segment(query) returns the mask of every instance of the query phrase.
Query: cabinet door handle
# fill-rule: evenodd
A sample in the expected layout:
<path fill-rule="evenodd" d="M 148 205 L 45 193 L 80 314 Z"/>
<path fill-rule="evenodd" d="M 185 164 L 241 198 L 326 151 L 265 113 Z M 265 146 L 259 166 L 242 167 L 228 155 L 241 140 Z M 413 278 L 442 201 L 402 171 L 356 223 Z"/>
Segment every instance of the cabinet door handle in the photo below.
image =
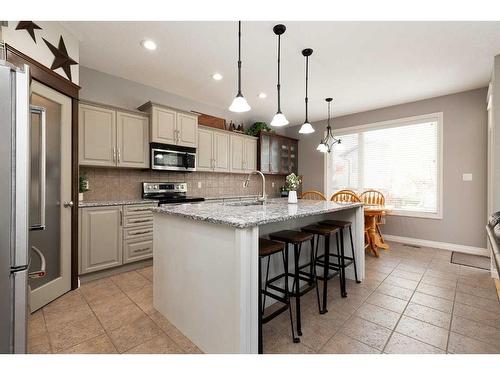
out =
<path fill-rule="evenodd" d="M 116 162 L 116 149 L 114 146 L 112 149 L 112 156 L 113 162 Z"/>
<path fill-rule="evenodd" d="M 132 232 L 129 234 L 133 235 L 137 235 L 146 234 L 153 232 L 151 230 L 147 230 L 145 231 L 140 231 Z"/>
<path fill-rule="evenodd" d="M 117 152 L 118 154 L 118 163 L 122 162 L 121 161 L 121 151 L 119 147 Z"/>
<path fill-rule="evenodd" d="M 120 212 L 120 226 L 124 225 L 123 224 L 123 212 L 122 210 L 118 211 Z"/>
<path fill-rule="evenodd" d="M 143 208 L 139 209 L 132 209 L 128 211 L 134 212 L 149 211 L 152 209 L 150 208 Z"/>
<path fill-rule="evenodd" d="M 143 248 L 135 250 L 134 249 L 134 253 L 144 252 L 150 250 L 149 246 L 148 248 Z"/>
<path fill-rule="evenodd" d="M 152 220 L 150 219 L 143 219 L 141 220 L 131 220 L 131 222 L 136 223 L 149 222 Z"/>

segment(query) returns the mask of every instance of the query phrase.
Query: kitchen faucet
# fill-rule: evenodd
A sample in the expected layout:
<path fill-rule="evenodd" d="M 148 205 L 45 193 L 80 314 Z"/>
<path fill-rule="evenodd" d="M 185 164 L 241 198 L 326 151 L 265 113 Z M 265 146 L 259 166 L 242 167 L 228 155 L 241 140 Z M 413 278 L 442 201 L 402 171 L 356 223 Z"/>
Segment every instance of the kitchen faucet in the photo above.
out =
<path fill-rule="evenodd" d="M 265 191 L 265 177 L 263 173 L 257 170 L 256 170 L 249 173 L 246 180 L 245 181 L 244 186 L 245 188 L 248 187 L 249 182 L 252 175 L 254 174 L 258 174 L 261 176 L 262 180 L 262 193 L 260 197 L 258 199 L 259 202 L 265 203 L 267 199 L 267 197 Z"/>

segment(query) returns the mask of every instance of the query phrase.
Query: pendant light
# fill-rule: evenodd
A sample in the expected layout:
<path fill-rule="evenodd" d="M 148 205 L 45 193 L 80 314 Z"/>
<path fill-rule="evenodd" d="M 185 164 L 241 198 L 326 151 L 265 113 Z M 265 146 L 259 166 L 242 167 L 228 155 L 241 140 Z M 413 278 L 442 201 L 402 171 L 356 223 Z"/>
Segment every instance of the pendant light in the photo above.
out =
<path fill-rule="evenodd" d="M 277 71 L 278 81 L 277 85 L 278 107 L 277 112 L 273 118 L 270 124 L 277 127 L 288 125 L 289 123 L 285 116 L 281 111 L 280 92 L 280 87 L 281 89 L 280 82 L 280 39 L 282 34 L 286 31 L 286 27 L 282 24 L 278 24 L 273 27 L 273 31 L 278 37 L 278 50 Z"/>
<path fill-rule="evenodd" d="M 341 140 L 334 137 L 332 131 L 330 123 L 331 112 L 331 103 L 333 99 L 331 98 L 326 98 L 325 100 L 328 104 L 328 116 L 326 134 L 324 138 L 321 141 L 317 148 L 317 150 L 323 153 L 327 152 L 330 153 L 332 148 L 335 144 L 341 145 Z"/>
<path fill-rule="evenodd" d="M 302 50 L 302 55 L 305 57 L 306 61 L 306 69 L 305 92 L 305 121 L 301 127 L 299 131 L 299 133 L 304 134 L 309 134 L 314 132 L 315 131 L 311 124 L 309 123 L 308 118 L 308 77 L 309 65 L 308 60 L 309 62 L 309 56 L 311 56 L 313 52 L 313 50 L 309 48 Z"/>
<path fill-rule="evenodd" d="M 251 108 L 242 94 L 241 89 L 241 20 L 238 23 L 238 90 L 237 95 L 230 105 L 229 110 L 233 112 L 248 112 Z"/>

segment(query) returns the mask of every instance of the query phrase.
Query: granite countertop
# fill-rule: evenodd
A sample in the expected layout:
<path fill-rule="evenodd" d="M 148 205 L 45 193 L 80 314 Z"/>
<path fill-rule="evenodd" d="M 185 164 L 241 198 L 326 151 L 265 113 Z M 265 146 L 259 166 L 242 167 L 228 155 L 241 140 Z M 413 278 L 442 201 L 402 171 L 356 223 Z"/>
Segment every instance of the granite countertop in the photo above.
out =
<path fill-rule="evenodd" d="M 135 200 L 121 200 L 99 201 L 82 201 L 78 202 L 78 208 L 91 207 L 109 206 L 128 205 L 151 204 L 158 204 L 158 200 L 146 199 L 139 199 Z"/>
<path fill-rule="evenodd" d="M 209 203 L 191 204 L 154 208 L 152 211 L 157 214 L 180 216 L 195 220 L 218 224 L 223 224 L 238 228 L 245 228 L 309 216 L 324 214 L 343 210 L 362 206 L 362 203 L 339 203 L 328 201 L 299 200 L 297 204 L 288 204 L 287 198 L 274 198 L 268 200 L 265 205 L 235 205 L 242 202 L 220 203 Z"/>

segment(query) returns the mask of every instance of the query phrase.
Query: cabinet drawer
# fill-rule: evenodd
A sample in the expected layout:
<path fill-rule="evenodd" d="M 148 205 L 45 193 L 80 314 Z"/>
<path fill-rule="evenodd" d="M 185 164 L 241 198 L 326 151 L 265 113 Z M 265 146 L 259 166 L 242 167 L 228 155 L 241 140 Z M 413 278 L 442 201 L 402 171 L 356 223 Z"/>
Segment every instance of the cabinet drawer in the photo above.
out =
<path fill-rule="evenodd" d="M 123 225 L 125 228 L 152 225 L 153 223 L 153 216 L 151 213 L 150 215 L 138 216 L 125 216 L 124 219 L 124 225 Z"/>
<path fill-rule="evenodd" d="M 146 237 L 153 238 L 153 226 L 149 225 L 148 226 L 140 227 L 124 228 L 124 239 L 126 240 L 139 238 Z"/>
<path fill-rule="evenodd" d="M 123 253 L 123 262 L 128 263 L 152 257 L 153 253 L 153 239 L 147 239 L 124 240 Z"/>
<path fill-rule="evenodd" d="M 157 207 L 157 205 L 155 204 L 150 204 L 148 205 L 125 205 L 124 208 L 124 215 L 126 216 L 137 215 L 141 215 L 148 214 L 152 215 L 151 208 Z"/>

